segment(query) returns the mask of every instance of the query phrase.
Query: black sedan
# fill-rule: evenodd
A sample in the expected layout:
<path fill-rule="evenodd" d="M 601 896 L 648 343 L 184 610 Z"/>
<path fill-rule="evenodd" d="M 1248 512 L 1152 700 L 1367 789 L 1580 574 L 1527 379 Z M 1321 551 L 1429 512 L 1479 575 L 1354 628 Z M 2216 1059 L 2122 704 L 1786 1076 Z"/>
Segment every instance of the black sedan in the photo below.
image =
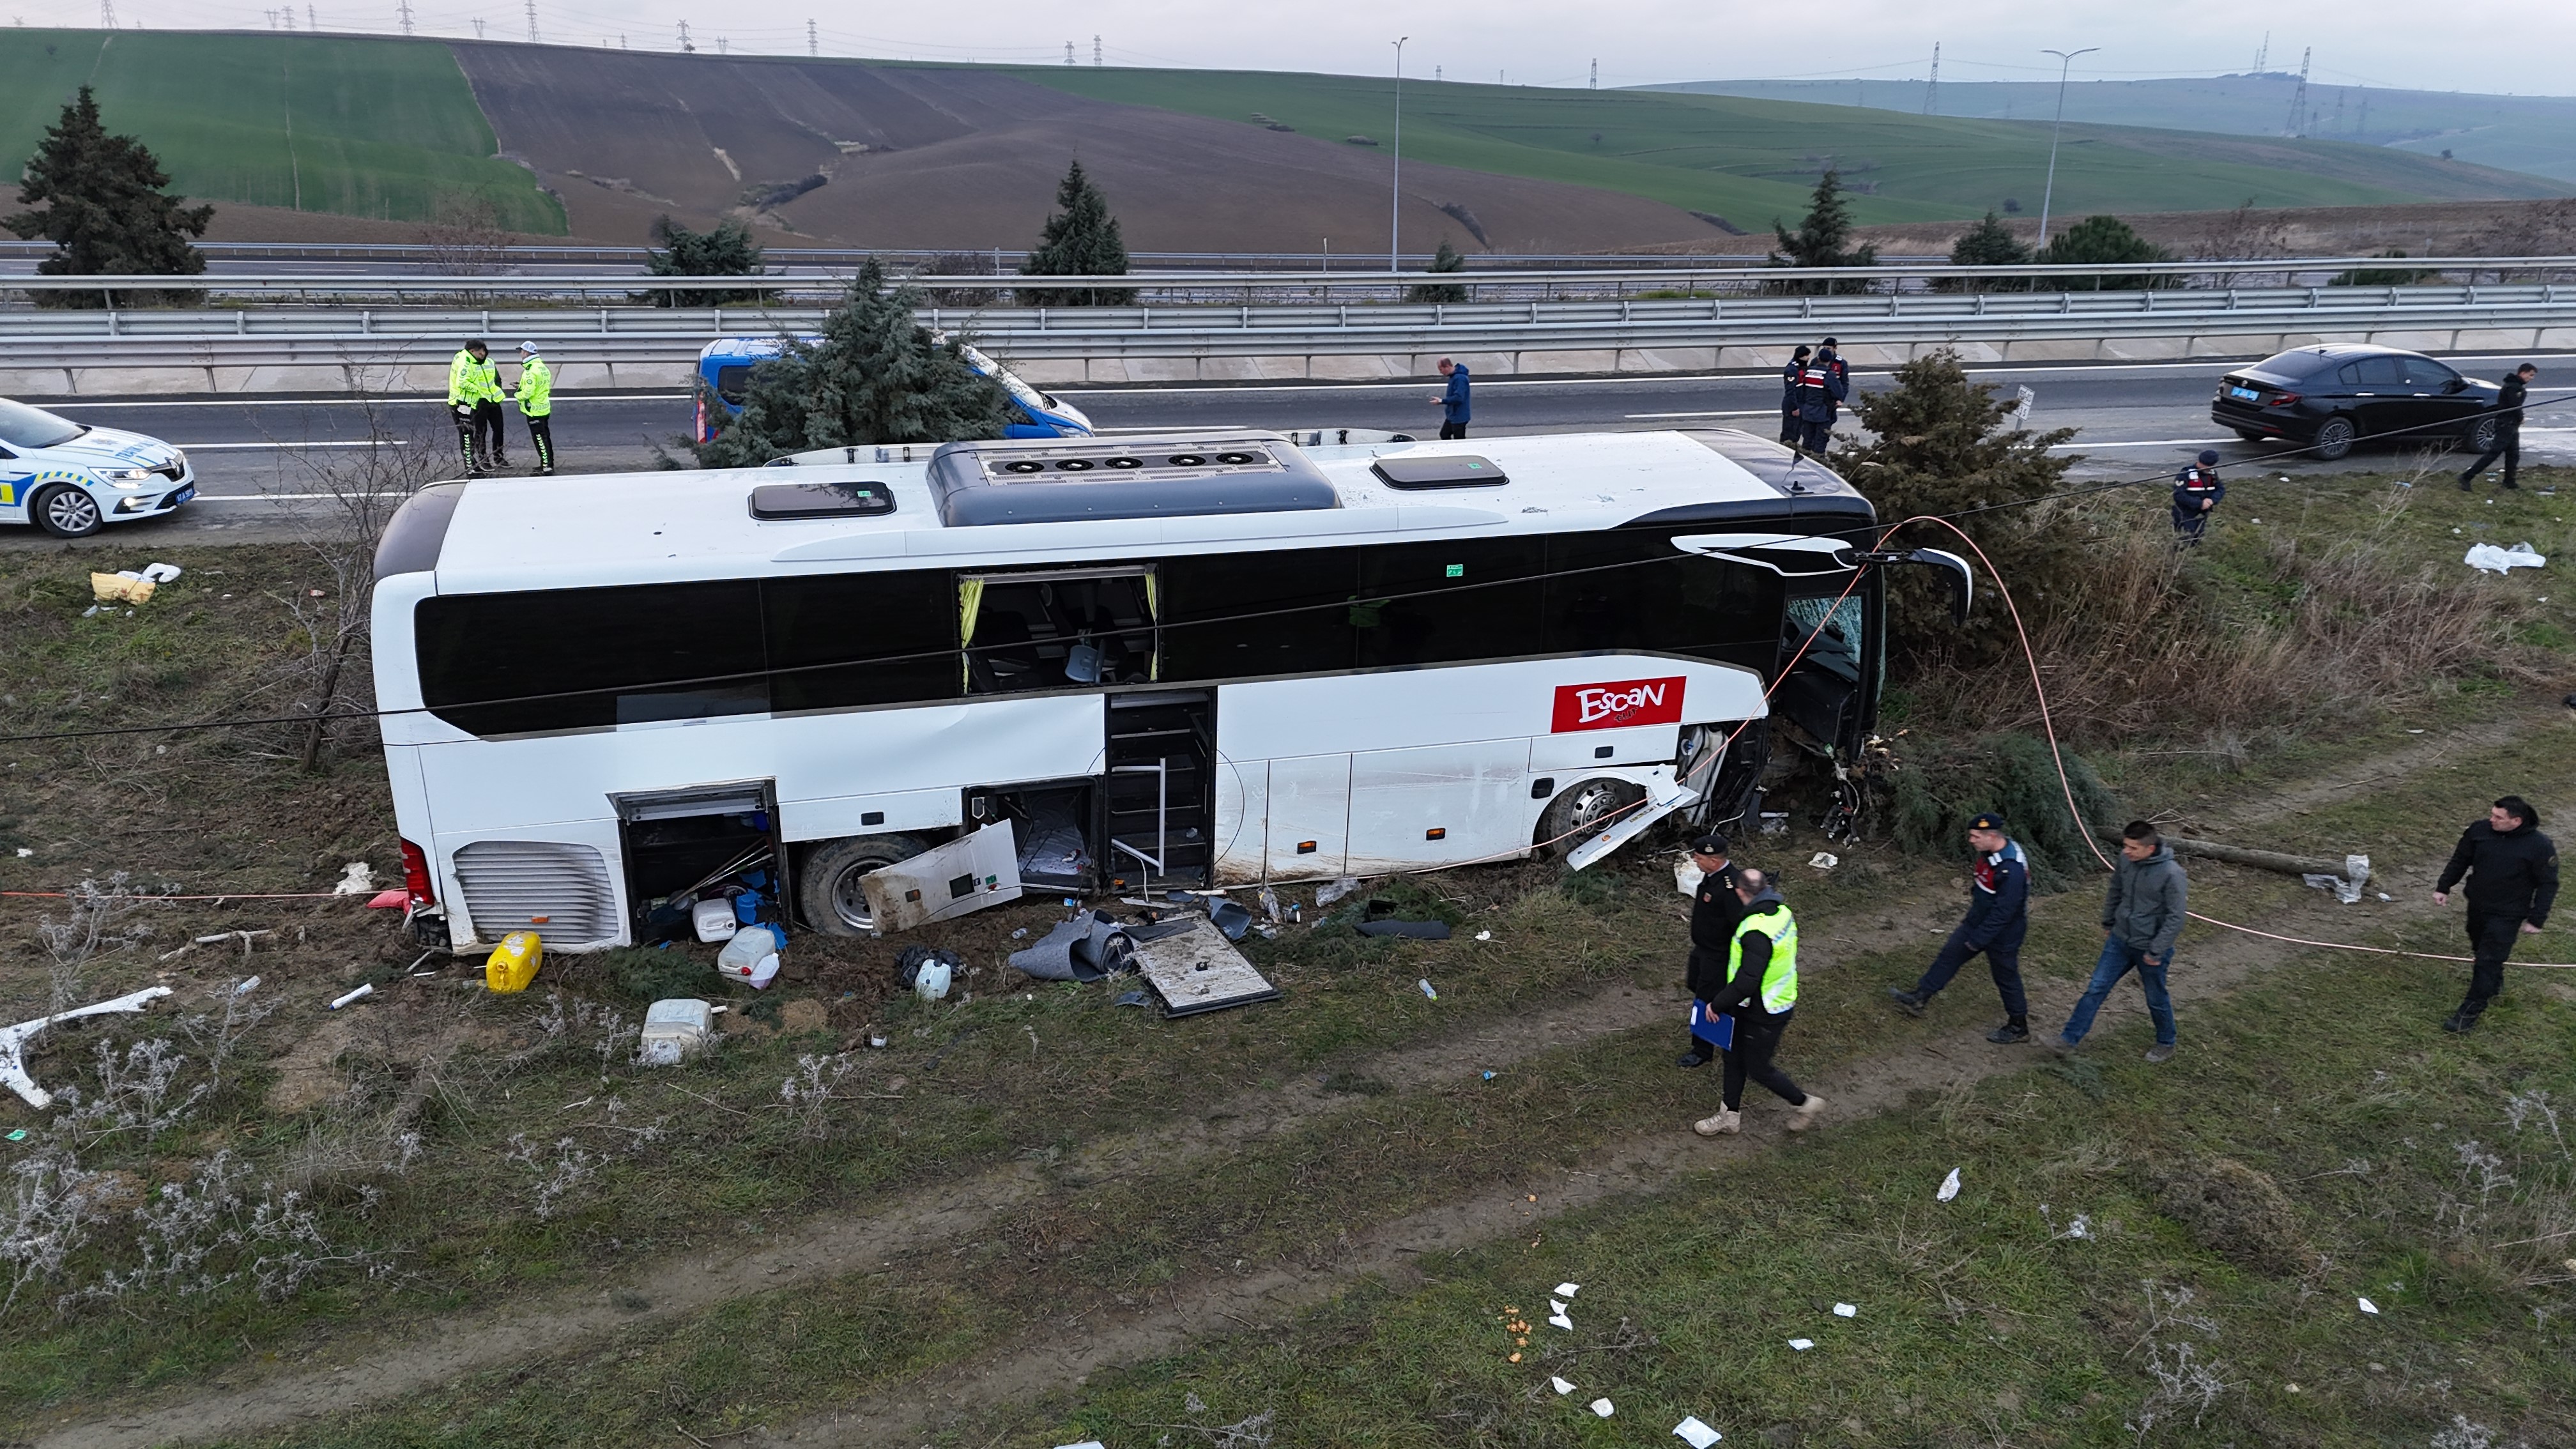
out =
<path fill-rule="evenodd" d="M 2212 419 L 2250 442 L 2279 441 L 2303 446 L 2310 456 L 2327 461 L 2345 457 L 2361 440 L 2376 438 L 2407 445 L 2456 441 L 2481 452 L 2491 444 L 2496 422 L 2490 414 L 2499 390 L 2495 383 L 2465 377 L 2445 364 L 2420 354 L 2371 345 L 2339 344 L 2298 347 L 2223 376 L 2212 404 Z"/>

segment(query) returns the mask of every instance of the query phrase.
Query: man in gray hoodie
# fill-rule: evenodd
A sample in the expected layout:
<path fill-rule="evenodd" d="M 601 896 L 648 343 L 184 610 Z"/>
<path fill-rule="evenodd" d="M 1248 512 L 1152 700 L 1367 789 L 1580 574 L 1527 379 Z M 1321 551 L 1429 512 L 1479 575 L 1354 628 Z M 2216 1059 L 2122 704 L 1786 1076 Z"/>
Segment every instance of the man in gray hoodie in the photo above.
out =
<path fill-rule="evenodd" d="M 2153 825 L 2137 820 L 2124 827 L 2120 859 L 2108 888 L 2101 919 L 2107 938 L 2090 983 L 2063 1030 L 2058 1047 L 2061 1053 L 2073 1050 L 2091 1029 L 2097 1012 L 2117 982 L 2133 969 L 2138 975 L 2156 1031 L 2156 1043 L 2145 1055 L 2150 1063 L 2163 1063 L 2174 1055 L 2177 1030 L 2167 986 L 2167 971 L 2187 914 L 2187 879 Z"/>

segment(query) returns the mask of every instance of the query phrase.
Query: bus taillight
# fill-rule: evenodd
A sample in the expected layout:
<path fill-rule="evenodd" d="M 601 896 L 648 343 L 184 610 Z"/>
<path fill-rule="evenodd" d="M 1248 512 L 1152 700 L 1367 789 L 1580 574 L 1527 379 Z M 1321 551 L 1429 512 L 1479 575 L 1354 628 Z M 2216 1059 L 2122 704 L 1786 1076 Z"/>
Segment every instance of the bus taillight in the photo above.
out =
<path fill-rule="evenodd" d="M 405 885 L 411 907 L 416 908 L 436 903 L 434 885 L 425 854 L 421 848 L 408 840 L 400 840 L 399 845 L 403 866 Z"/>

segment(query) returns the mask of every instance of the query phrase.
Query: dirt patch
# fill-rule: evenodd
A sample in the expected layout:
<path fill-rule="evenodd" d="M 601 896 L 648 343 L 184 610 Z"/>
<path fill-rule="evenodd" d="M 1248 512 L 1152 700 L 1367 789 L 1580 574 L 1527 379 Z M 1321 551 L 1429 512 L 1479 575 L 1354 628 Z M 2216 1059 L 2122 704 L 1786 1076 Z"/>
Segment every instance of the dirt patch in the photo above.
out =
<path fill-rule="evenodd" d="M 339 1056 L 354 1040 L 356 1019 L 335 1016 L 313 1032 L 300 1038 L 292 1049 L 274 1062 L 276 1079 L 265 1096 L 265 1110 L 276 1116 L 291 1116 L 333 1099 L 345 1090 L 349 1081 L 337 1064 Z"/>
<path fill-rule="evenodd" d="M 2289 1276 L 2312 1266 L 2315 1255 L 2304 1238 L 2292 1203 L 2270 1176 L 2241 1162 L 2222 1156 L 2159 1167 L 2147 1175 L 2159 1210 L 2222 1256 L 2265 1272 Z"/>

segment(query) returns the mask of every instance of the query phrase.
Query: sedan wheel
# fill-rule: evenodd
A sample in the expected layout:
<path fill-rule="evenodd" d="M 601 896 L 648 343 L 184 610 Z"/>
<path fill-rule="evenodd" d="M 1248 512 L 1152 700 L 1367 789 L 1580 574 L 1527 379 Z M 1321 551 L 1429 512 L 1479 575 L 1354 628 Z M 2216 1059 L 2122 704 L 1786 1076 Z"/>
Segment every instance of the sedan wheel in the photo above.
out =
<path fill-rule="evenodd" d="M 103 525 L 103 515 L 97 501 L 83 489 L 67 485 L 57 485 L 37 495 L 31 502 L 30 514 L 42 529 L 56 536 L 68 538 L 81 537 L 96 533 Z"/>
<path fill-rule="evenodd" d="M 2467 433 L 2466 440 L 2467 446 L 2471 452 L 2482 455 L 2495 448 L 2498 431 L 2497 420 L 2489 416 L 2472 424 Z"/>
<path fill-rule="evenodd" d="M 2357 428 L 2349 418 L 2336 417 L 2329 419 L 2319 427 L 2310 451 L 2313 457 L 2325 461 L 2339 460 L 2351 452 L 2359 436 Z"/>

